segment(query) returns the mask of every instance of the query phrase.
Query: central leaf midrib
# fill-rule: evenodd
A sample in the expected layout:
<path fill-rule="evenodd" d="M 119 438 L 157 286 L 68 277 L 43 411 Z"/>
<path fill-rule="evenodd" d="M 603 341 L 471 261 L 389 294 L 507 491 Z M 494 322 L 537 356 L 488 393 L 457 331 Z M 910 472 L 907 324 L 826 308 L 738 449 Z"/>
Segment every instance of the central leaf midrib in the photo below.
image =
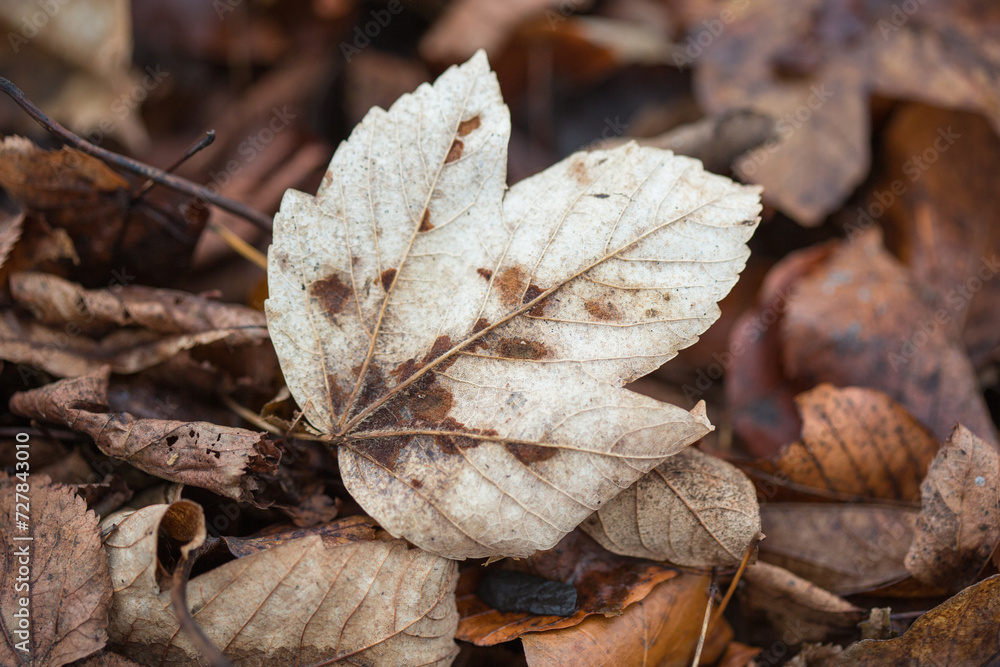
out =
<path fill-rule="evenodd" d="M 715 198 L 702 204 L 678 217 L 654 227 L 635 238 L 624 243 L 615 250 L 605 254 L 556 285 L 541 293 L 535 298 L 525 303 L 496 322 L 489 325 L 482 330 L 468 337 L 435 359 L 430 361 L 403 382 L 390 389 L 386 394 L 372 403 L 347 422 L 337 435 L 345 440 L 349 440 L 348 436 L 358 425 L 426 374 L 464 349 L 513 319 L 529 311 L 539 303 L 592 269 L 653 234 L 691 215 L 701 209 L 719 201 L 724 195 L 720 195 Z"/>

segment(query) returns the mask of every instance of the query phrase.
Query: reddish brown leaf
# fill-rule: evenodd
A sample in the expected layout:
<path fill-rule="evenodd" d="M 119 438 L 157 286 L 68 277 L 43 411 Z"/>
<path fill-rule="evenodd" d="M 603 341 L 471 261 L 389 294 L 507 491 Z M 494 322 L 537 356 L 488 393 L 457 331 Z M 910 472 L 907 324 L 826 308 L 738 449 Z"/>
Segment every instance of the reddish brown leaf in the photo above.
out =
<path fill-rule="evenodd" d="M 884 392 L 898 402 L 943 442 L 957 421 L 992 444 L 997 445 L 996 431 L 981 395 L 975 373 L 960 341 L 955 340 L 935 321 L 935 312 L 927 307 L 905 269 L 883 249 L 879 234 L 872 230 L 838 246 L 823 264 L 798 281 L 782 323 L 783 357 L 786 374 L 793 382 L 809 387 L 824 381 L 840 386 L 867 386 Z"/>
<path fill-rule="evenodd" d="M 1000 575 L 996 575 L 964 590 L 922 616 L 900 637 L 887 640 L 863 640 L 848 648 L 844 653 L 840 664 L 846 667 L 855 667 L 891 665 L 995 665 L 1000 650 Z"/>
<path fill-rule="evenodd" d="M 593 614 L 615 615 L 646 596 L 655 585 L 678 576 L 678 571 L 655 562 L 614 555 L 606 551 L 578 529 L 567 535 L 554 549 L 538 552 L 526 560 L 510 562 L 506 567 L 548 579 L 564 582 L 577 587 L 577 612 L 568 617 L 534 615 L 516 612 L 500 612 L 489 607 L 473 594 L 483 571 L 479 565 L 463 571 L 458 591 L 458 607 L 461 618 L 456 637 L 484 647 L 518 638 L 526 633 L 552 630 L 574 626 Z"/>
<path fill-rule="evenodd" d="M 0 644 L 0 663 L 6 666 L 59 667 L 102 649 L 107 640 L 108 609 L 111 599 L 111 584 L 95 516 L 87 510 L 85 502 L 65 486 L 48 484 L 47 478 L 31 475 L 29 470 L 27 481 L 0 473 L 0 540 L 5 546 L 0 552 L 0 625 L 4 639 Z"/>
<path fill-rule="evenodd" d="M 631 606 L 620 615 L 607 617 L 593 616 L 572 627 L 525 635 L 521 639 L 529 667 L 577 667 L 581 665 L 603 665 L 609 667 L 623 665 L 658 665 L 664 667 L 685 667 L 691 663 L 701 630 L 708 599 L 710 576 L 680 573 L 677 577 L 659 584 L 642 600 Z M 709 632 L 702 655 L 704 663 L 712 663 L 721 655 L 733 633 L 724 621 L 717 621 Z"/>
<path fill-rule="evenodd" d="M 954 431 L 933 461 L 929 472 L 921 487 L 923 504 L 917 520 L 915 538 L 906 556 L 905 565 L 914 577 L 928 584 L 956 590 L 974 582 L 985 567 L 1000 539 L 1000 458 L 994 449 L 960 425 Z"/>
<path fill-rule="evenodd" d="M 899 405 L 877 390 L 854 387 L 839 389 L 827 383 L 796 397 L 802 416 L 803 425 L 801 441 L 786 446 L 774 459 L 740 464 L 758 483 L 759 491 L 770 500 L 807 500 L 820 498 L 858 502 L 865 500 L 895 500 L 915 503 L 919 497 L 919 486 L 939 445 L 928 432 Z"/>
<path fill-rule="evenodd" d="M 264 478 L 275 473 L 279 456 L 277 448 L 261 433 L 202 422 L 138 419 L 127 413 L 109 413 L 106 408 L 109 373 L 106 369 L 91 375 L 60 381 L 32 391 L 17 393 L 11 400 L 11 411 L 20 415 L 62 424 L 91 436 L 101 451 L 110 456 L 123 459 L 135 467 L 167 480 L 198 486 L 235 500 L 252 501 L 264 485 Z"/>

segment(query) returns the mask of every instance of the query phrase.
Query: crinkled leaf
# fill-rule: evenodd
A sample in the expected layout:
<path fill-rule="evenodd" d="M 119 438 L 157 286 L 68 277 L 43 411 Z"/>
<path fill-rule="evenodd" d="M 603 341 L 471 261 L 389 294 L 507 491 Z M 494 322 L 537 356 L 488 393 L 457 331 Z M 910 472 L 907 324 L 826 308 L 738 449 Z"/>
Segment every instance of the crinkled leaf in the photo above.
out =
<path fill-rule="evenodd" d="M 526 555 L 550 547 L 609 498 L 710 429 L 700 406 L 690 413 L 622 389 L 621 385 L 658 367 L 692 342 L 719 315 L 716 303 L 733 286 L 748 254 L 745 244 L 757 224 L 758 191 L 704 172 L 698 162 L 634 144 L 610 151 L 576 154 L 504 193 L 509 114 L 482 53 L 396 102 L 388 112 L 374 108 L 336 152 L 316 198 L 289 190 L 277 215 L 269 262 L 268 325 L 289 387 L 311 425 L 337 443 L 345 485 L 358 502 L 388 530 L 432 552 L 454 558 Z"/>

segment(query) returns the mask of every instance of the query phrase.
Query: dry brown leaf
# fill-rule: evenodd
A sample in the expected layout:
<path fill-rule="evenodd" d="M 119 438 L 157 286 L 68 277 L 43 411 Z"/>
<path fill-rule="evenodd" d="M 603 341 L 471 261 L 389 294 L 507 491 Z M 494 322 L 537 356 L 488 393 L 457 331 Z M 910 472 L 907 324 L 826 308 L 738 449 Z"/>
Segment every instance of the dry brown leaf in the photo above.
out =
<path fill-rule="evenodd" d="M 60 667 L 102 649 L 107 641 L 108 608 L 111 601 L 111 587 L 95 515 L 87 510 L 86 503 L 65 486 L 48 484 L 48 478 L 31 475 L 30 468 L 22 479 L 0 473 L 0 540 L 5 546 L 0 552 L 0 626 L 4 640 L 0 644 L 0 664 L 7 666 Z M 29 607 L 22 606 L 22 600 L 28 600 Z"/>
<path fill-rule="evenodd" d="M 691 447 L 666 460 L 581 523 L 581 528 L 605 548 L 621 555 L 669 561 L 677 565 L 694 567 L 729 566 L 738 564 L 761 529 L 759 508 L 753 485 L 740 470 L 726 462 Z"/>
<path fill-rule="evenodd" d="M 886 665 L 995 665 L 1000 651 L 1000 575 L 995 575 L 964 590 L 917 619 L 902 636 L 887 640 L 863 640 L 848 648 L 838 664 L 844 667 L 879 667 Z"/>
<path fill-rule="evenodd" d="M 501 612 L 493 609 L 473 594 L 485 572 L 478 564 L 463 571 L 459 586 L 458 607 L 461 618 L 456 638 L 483 646 L 490 646 L 515 639 L 527 633 L 547 631 L 574 626 L 593 614 L 619 615 L 631 605 L 644 598 L 658 584 L 678 576 L 678 570 L 651 561 L 638 560 L 609 553 L 580 531 L 574 530 L 552 549 L 538 552 L 525 560 L 505 561 L 505 568 L 572 585 L 577 589 L 577 611 L 571 616 L 548 616 L 517 612 Z"/>
<path fill-rule="evenodd" d="M 779 503 L 764 505 L 761 510 L 762 529 L 767 537 L 759 547 L 761 560 L 780 566 L 835 594 L 844 595 L 869 590 L 904 579 L 909 575 L 902 562 L 912 541 L 917 511 L 902 507 L 872 505 Z"/>
<path fill-rule="evenodd" d="M 995 450 L 959 424 L 934 459 L 921 488 L 923 505 L 917 520 L 914 540 L 906 556 L 905 565 L 914 577 L 928 584 L 954 590 L 960 589 L 974 582 L 988 562 L 1000 539 L 1000 458 Z"/>
<path fill-rule="evenodd" d="M 559 17 L 559 22 L 568 15 L 560 12 L 560 0 L 458 0 L 449 6 L 422 38 L 419 47 L 421 55 L 428 60 L 445 63 L 463 62 L 473 56 L 477 50 L 484 49 L 492 55 L 507 41 L 518 24 L 534 17 L 546 15 Z M 593 0 L 573 0 L 572 11 L 586 10 Z"/>
<path fill-rule="evenodd" d="M 795 644 L 811 641 L 822 641 L 833 635 L 851 631 L 866 615 L 865 611 L 828 591 L 782 568 L 763 562 L 757 562 L 746 570 L 744 574 L 746 585 L 742 598 L 746 618 L 764 618 L 781 637 L 795 637 Z"/>
<path fill-rule="evenodd" d="M 140 664 L 130 659 L 115 653 L 107 651 L 102 651 L 100 653 L 73 664 L 72 667 L 142 667 Z"/>
<path fill-rule="evenodd" d="M 1000 171 L 1000 137 L 981 115 L 909 103 L 894 113 L 885 131 L 884 154 L 885 173 L 845 228 L 849 237 L 876 219 L 887 228 L 887 243 L 906 263 L 916 282 L 934 293 L 935 312 L 941 314 L 941 324 L 961 335 L 973 363 L 979 369 L 996 356 L 1000 341 L 1000 327 L 995 306 L 1000 295 L 1000 282 L 997 278 L 1000 247 L 1000 196 L 991 175 Z M 948 146 L 941 133 L 955 135 L 956 146 Z"/>
<path fill-rule="evenodd" d="M 657 665 L 661 667 L 685 667 L 691 663 L 701 629 L 708 598 L 710 576 L 681 573 L 676 577 L 660 584 L 644 599 L 631 606 L 620 615 L 609 617 L 594 616 L 571 628 L 528 634 L 521 638 L 529 667 L 577 667 L 581 665 L 611 667 L 626 665 Z M 716 621 L 706 640 L 701 659 L 709 665 L 721 656 L 733 634 L 724 621 Z"/>
<path fill-rule="evenodd" d="M 927 306 L 905 268 L 883 249 L 879 235 L 874 229 L 839 245 L 824 263 L 798 281 L 782 321 L 783 353 L 786 375 L 795 382 L 808 387 L 825 381 L 840 386 L 865 386 L 881 390 L 903 406 L 942 442 L 958 421 L 974 433 L 996 446 L 997 433 L 981 394 L 975 372 L 960 341 L 953 338 L 941 327 L 933 327 L 935 313 Z"/>
<path fill-rule="evenodd" d="M 718 315 L 716 302 L 729 291 L 745 263 L 758 212 L 757 191 L 704 172 L 697 161 L 638 146 L 576 154 L 504 192 L 509 115 L 483 52 L 395 103 L 389 113 L 375 108 L 338 149 L 316 198 L 289 190 L 277 215 L 269 262 L 268 325 L 288 386 L 310 424 L 339 446 L 340 465 L 347 491 L 388 531 L 432 552 L 455 558 L 526 555 L 550 547 L 611 497 L 710 429 L 700 404 L 690 413 L 619 388 L 656 368 L 695 340 Z"/>
<path fill-rule="evenodd" d="M 755 479 L 770 501 L 787 500 L 829 499 L 858 502 L 866 500 L 895 500 L 915 503 L 919 497 L 920 484 L 939 446 L 938 442 L 904 409 L 883 393 L 876 390 L 854 387 L 839 389 L 827 383 L 796 396 L 803 423 L 801 440 L 785 447 L 774 459 L 744 463 L 740 466 Z"/>
<path fill-rule="evenodd" d="M 10 403 L 11 411 L 19 415 L 62 424 L 91 436 L 104 454 L 124 460 L 139 469 L 163 479 L 197 486 L 232 499 L 250 502 L 265 485 L 264 479 L 276 472 L 279 452 L 263 433 L 199 422 L 145 419 L 138 419 L 127 413 L 108 413 L 107 402 L 109 371 L 105 369 L 91 375 L 59 381 L 31 391 L 15 394 Z"/>
<path fill-rule="evenodd" d="M 146 284 L 161 284 L 173 281 L 188 266 L 190 255 L 208 220 L 208 208 L 188 196 L 162 188 L 152 189 L 139 200 L 134 197 L 143 181 L 135 177 L 126 178 L 95 158 L 68 147 L 55 151 L 45 151 L 24 138 L 14 136 L 0 140 L 0 184 L 24 209 L 31 219 L 39 218 L 49 226 L 63 230 L 72 241 L 73 253 L 78 259 L 74 266 L 64 262 L 60 268 L 89 285 L 103 285 L 138 280 Z M 22 270 L 35 268 L 31 266 L 18 266 Z"/>
<path fill-rule="evenodd" d="M 187 600 L 194 619 L 236 667 L 300 665 L 339 658 L 355 664 L 448 665 L 458 650 L 453 638 L 458 619 L 454 595 L 458 564 L 409 547 L 401 540 L 365 540 L 327 547 L 318 534 L 244 556 L 197 576 L 188 583 Z M 157 557 L 171 541 L 191 547 L 204 540 L 205 530 L 201 507 L 184 500 L 168 505 L 155 505 L 110 516 L 101 525 L 109 534 L 105 542 L 114 590 L 109 631 L 112 645 L 123 654 L 145 664 L 190 664 L 198 662 L 198 652 L 179 628 L 170 605 L 170 592 L 162 587 L 172 564 Z"/>
<path fill-rule="evenodd" d="M 247 538 L 231 537 L 222 537 L 230 553 L 240 558 L 285 544 L 290 541 L 314 535 L 318 535 L 326 547 L 330 548 L 353 542 L 370 541 L 376 538 L 377 525 L 368 517 L 357 515 L 350 517 L 346 517 L 335 522 L 306 529 L 274 532 Z"/>
<path fill-rule="evenodd" d="M 0 211 L 0 270 L 4 267 L 8 257 L 20 238 L 22 233 L 25 216 L 23 211 L 12 213 L 5 211 Z"/>
<path fill-rule="evenodd" d="M 985 4 L 974 10 L 943 0 L 922 0 L 914 11 L 904 11 L 892 0 L 878 0 L 868 3 L 770 0 L 750 3 L 735 22 L 725 26 L 696 59 L 696 89 L 703 104 L 713 113 L 749 107 L 778 118 L 779 141 L 752 152 L 738 163 L 738 171 L 746 178 L 764 186 L 767 198 L 804 225 L 816 225 L 847 198 L 868 172 L 870 135 L 869 100 L 872 93 L 918 99 L 943 106 L 975 109 L 987 114 L 996 126 L 1000 126 L 997 104 L 1000 57 L 992 47 L 991 22 Z"/>

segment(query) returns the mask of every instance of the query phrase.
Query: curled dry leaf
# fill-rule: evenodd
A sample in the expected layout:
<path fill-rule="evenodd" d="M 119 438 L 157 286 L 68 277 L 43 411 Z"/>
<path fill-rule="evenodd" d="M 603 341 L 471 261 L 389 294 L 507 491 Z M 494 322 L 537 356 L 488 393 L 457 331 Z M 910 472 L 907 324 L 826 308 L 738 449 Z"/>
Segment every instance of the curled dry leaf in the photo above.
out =
<path fill-rule="evenodd" d="M 355 664 L 448 665 L 458 650 L 453 640 L 458 617 L 455 607 L 456 563 L 407 546 L 402 540 L 369 539 L 330 546 L 317 534 L 249 554 L 195 577 L 188 583 L 187 600 L 194 620 L 237 667 L 266 664 L 278 667 L 344 659 Z M 170 606 L 170 594 L 156 574 L 171 566 L 157 557 L 171 540 L 188 547 L 204 539 L 205 528 L 200 506 L 184 500 L 167 505 L 155 505 L 111 516 L 101 525 L 111 531 L 105 542 L 114 590 L 109 630 L 112 645 L 123 654 L 145 664 L 190 664 L 198 662 L 198 652 L 180 630 Z"/>
<path fill-rule="evenodd" d="M 939 446 L 929 432 L 898 404 L 880 391 L 855 387 L 839 389 L 829 384 L 822 384 L 796 397 L 803 424 L 801 440 L 785 447 L 772 459 L 740 464 L 757 481 L 759 490 L 770 500 L 800 500 L 822 498 L 848 501 L 879 500 L 918 501 L 920 484 Z"/>
<path fill-rule="evenodd" d="M 869 590 L 904 579 L 909 575 L 902 562 L 913 538 L 917 510 L 901 507 L 870 505 L 799 503 L 766 504 L 762 509 L 762 530 L 767 536 L 760 546 L 760 559 L 783 567 L 827 590 L 843 595 Z"/>
<path fill-rule="evenodd" d="M 0 473 L 0 540 L 5 546 L 0 552 L 0 623 L 3 639 L 0 643 L 0 663 L 6 666 L 59 667 L 84 657 L 104 647 L 107 640 L 108 608 L 111 601 L 111 586 L 95 515 L 87 510 L 86 503 L 66 486 L 49 485 L 45 477 L 29 476 L 29 483 Z M 22 530 L 19 526 L 24 517 L 15 513 L 29 514 L 28 529 Z M 23 599 L 30 600 L 27 608 L 20 603 Z"/>
<path fill-rule="evenodd" d="M 824 381 L 840 386 L 865 386 L 881 390 L 903 406 L 941 441 L 945 440 L 957 421 L 964 424 L 974 433 L 996 446 L 997 434 L 979 388 L 975 372 L 960 340 L 951 337 L 935 320 L 935 312 L 928 307 L 905 268 L 883 249 L 879 232 L 870 230 L 838 245 L 826 260 L 797 282 L 782 321 L 783 359 L 786 376 L 803 386 L 812 386 Z"/>
<path fill-rule="evenodd" d="M 593 614 L 619 615 L 630 606 L 645 597 L 658 584 L 678 576 L 678 570 L 647 560 L 639 560 L 609 553 L 580 531 L 574 530 L 552 549 L 538 552 L 524 560 L 505 562 L 504 567 L 546 579 L 573 585 L 577 591 L 577 611 L 571 616 L 545 616 L 514 612 L 501 612 L 491 608 L 474 594 L 483 575 L 483 568 L 477 565 L 463 572 L 459 586 L 458 607 L 461 618 L 456 638 L 483 646 L 490 646 L 515 639 L 527 633 L 547 631 L 574 626 Z"/>
<path fill-rule="evenodd" d="M 219 341 L 231 347 L 262 343 L 268 339 L 265 318 L 257 311 L 240 305 L 223 303 L 178 291 L 156 289 L 138 286 L 91 290 L 49 274 L 28 272 L 11 275 L 10 281 L 11 293 L 16 302 L 33 313 L 37 321 L 26 321 L 6 311 L 0 324 L 0 357 L 14 362 L 36 366 L 59 376 L 78 376 L 93 372 L 104 364 L 117 373 L 135 373 L 165 361 L 184 350 Z M 66 330 L 77 332 L 67 342 Z"/>
<path fill-rule="evenodd" d="M 25 216 L 23 211 L 12 213 L 5 211 L 0 211 L 0 270 L 4 267 L 6 261 L 12 250 L 20 238 L 22 233 Z"/>
<path fill-rule="evenodd" d="M 758 561 L 744 572 L 745 590 L 741 598 L 745 613 L 750 618 L 764 617 L 779 636 L 796 638 L 791 642 L 796 644 L 808 641 L 822 641 L 831 636 L 853 631 L 858 622 L 864 619 L 866 611 L 781 567 Z"/>
<path fill-rule="evenodd" d="M 917 519 L 915 537 L 906 556 L 906 567 L 916 579 L 931 585 L 957 590 L 976 581 L 1000 540 L 1000 458 L 994 449 L 960 425 L 956 428 L 934 460 L 922 485 L 922 509 Z"/>
<path fill-rule="evenodd" d="M 691 663 L 701 630 L 708 599 L 710 576 L 681 573 L 676 577 L 657 585 L 647 597 L 626 609 L 621 615 L 608 617 L 594 616 L 573 627 L 525 635 L 521 640 L 529 667 L 577 667 L 581 665 L 658 665 L 662 667 L 685 667 Z M 702 654 L 703 664 L 712 664 L 723 653 L 733 634 L 725 621 L 717 621 L 709 632 Z"/>
<path fill-rule="evenodd" d="M 107 455 L 122 459 L 139 469 L 163 479 L 197 486 L 236 500 L 251 502 L 265 484 L 264 479 L 276 472 L 279 452 L 263 433 L 207 423 L 149 419 L 138 419 L 127 413 L 112 413 L 107 410 L 109 371 L 105 369 L 88 376 L 63 380 L 34 390 L 15 394 L 10 401 L 11 411 L 18 415 L 62 424 L 91 436 L 100 450 Z"/>
<path fill-rule="evenodd" d="M 360 505 L 393 535 L 402 536 L 428 551 L 453 558 L 523 556 L 550 547 L 608 499 L 710 429 L 701 405 L 690 413 L 619 388 L 662 364 L 696 339 L 718 315 L 717 303 L 733 286 L 749 252 L 745 244 L 758 223 L 758 191 L 704 172 L 697 161 L 638 146 L 575 155 L 504 192 L 509 115 L 483 53 L 397 101 L 388 113 L 375 108 L 338 149 L 316 197 L 288 190 L 276 219 L 269 263 L 268 326 L 289 387 L 311 425 L 337 445 L 344 484 Z"/>
<path fill-rule="evenodd" d="M 144 667 L 131 659 L 115 653 L 106 651 L 103 651 L 98 654 L 92 656 L 84 660 L 74 663 L 73 667 Z"/>
<path fill-rule="evenodd" d="M 619 554 L 656 560 L 665 560 L 678 565 L 694 567 L 729 566 L 738 564 L 761 529 L 760 513 L 753 484 L 734 466 L 690 447 L 667 459 L 584 521 L 580 527 L 605 548 Z"/>
<path fill-rule="evenodd" d="M 838 664 L 844 667 L 880 667 L 884 665 L 994 665 L 1000 652 L 1000 575 L 996 575 L 967 588 L 917 619 L 902 636 L 887 640 L 862 640 L 847 649 Z"/>

